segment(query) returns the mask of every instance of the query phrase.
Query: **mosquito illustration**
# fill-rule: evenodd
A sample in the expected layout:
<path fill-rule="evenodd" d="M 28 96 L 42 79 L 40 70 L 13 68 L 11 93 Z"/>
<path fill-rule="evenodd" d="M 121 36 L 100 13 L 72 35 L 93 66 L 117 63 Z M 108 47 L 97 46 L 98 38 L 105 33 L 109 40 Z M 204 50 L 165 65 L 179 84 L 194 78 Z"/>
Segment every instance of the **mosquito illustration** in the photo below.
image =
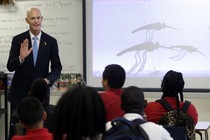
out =
<path fill-rule="evenodd" d="M 175 59 L 173 60 L 178 61 L 182 59 L 186 56 L 187 53 L 191 53 L 196 52 L 206 57 L 209 57 L 203 53 L 196 48 L 192 46 L 182 45 L 178 45 L 176 46 L 171 46 L 167 48 L 172 49 L 179 51 L 178 52 L 178 54 L 174 56 L 170 57 L 170 59 Z"/>
<path fill-rule="evenodd" d="M 149 42 L 145 42 L 140 44 L 135 45 L 124 50 L 118 53 L 117 56 L 120 56 L 126 53 L 134 51 L 135 53 L 135 62 L 131 69 L 130 68 L 129 73 L 136 69 L 138 66 L 139 64 L 140 66 L 138 70 L 138 72 L 142 71 L 145 65 L 146 61 L 146 54 L 147 52 L 151 52 L 155 50 L 156 49 L 161 48 L 159 47 L 163 48 L 170 49 L 164 46 L 162 46 L 158 43 L 160 42 L 153 43 L 155 42 L 147 41 Z M 172 49 L 174 48 L 169 48 L 171 49 Z"/>
<path fill-rule="evenodd" d="M 152 40 L 154 36 L 155 32 L 156 31 L 163 30 L 161 29 L 167 28 L 180 31 L 182 30 L 166 25 L 165 23 L 155 22 L 157 23 L 148 24 L 140 27 L 132 31 L 132 33 L 135 33 L 142 30 L 146 30 L 146 40 Z"/>

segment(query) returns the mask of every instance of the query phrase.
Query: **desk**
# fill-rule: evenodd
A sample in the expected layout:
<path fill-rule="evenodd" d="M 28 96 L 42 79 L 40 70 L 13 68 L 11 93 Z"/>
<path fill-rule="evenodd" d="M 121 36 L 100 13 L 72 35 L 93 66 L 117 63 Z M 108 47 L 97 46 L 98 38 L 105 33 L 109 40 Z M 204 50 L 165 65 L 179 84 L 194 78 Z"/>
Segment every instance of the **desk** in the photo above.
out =
<path fill-rule="evenodd" d="M 205 140 L 208 140 L 208 130 L 210 127 L 210 122 L 198 122 L 195 127 L 195 130 L 200 132 L 204 131 L 205 136 Z"/>

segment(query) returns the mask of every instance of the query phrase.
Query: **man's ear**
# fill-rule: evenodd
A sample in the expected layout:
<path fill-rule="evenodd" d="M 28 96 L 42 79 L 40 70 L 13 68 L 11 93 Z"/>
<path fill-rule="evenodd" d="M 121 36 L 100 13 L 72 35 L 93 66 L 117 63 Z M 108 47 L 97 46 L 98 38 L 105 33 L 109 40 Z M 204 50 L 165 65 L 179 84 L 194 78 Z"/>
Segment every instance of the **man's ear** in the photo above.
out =
<path fill-rule="evenodd" d="M 28 23 L 28 19 L 26 17 L 25 19 L 26 23 Z"/>
<path fill-rule="evenodd" d="M 144 109 L 147 105 L 148 101 L 146 100 L 144 100 Z"/>
<path fill-rule="evenodd" d="M 43 110 L 42 119 L 45 121 L 47 118 L 47 113 L 44 111 Z"/>

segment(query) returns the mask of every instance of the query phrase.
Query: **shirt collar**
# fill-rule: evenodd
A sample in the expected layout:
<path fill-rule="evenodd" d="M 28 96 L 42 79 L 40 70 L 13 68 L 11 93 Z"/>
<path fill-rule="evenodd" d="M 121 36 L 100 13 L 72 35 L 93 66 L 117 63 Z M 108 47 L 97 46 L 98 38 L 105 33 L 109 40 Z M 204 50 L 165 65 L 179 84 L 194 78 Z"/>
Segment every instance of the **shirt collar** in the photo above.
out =
<path fill-rule="evenodd" d="M 135 113 L 126 113 L 126 115 L 125 113 L 123 117 L 129 120 L 142 119 L 144 118 L 139 114 Z"/>
<path fill-rule="evenodd" d="M 40 40 L 42 32 L 42 31 L 35 37 L 39 38 L 37 39 Z M 29 30 L 29 32 L 31 39 L 32 40 L 34 39 L 32 38 L 36 35 L 33 35 Z"/>

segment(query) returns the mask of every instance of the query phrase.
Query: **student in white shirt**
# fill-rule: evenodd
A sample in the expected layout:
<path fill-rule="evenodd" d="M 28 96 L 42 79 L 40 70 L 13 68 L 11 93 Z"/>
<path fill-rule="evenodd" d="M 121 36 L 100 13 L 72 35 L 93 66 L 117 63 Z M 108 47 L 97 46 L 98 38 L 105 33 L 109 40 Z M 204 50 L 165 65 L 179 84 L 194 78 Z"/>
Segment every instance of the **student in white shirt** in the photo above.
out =
<path fill-rule="evenodd" d="M 128 120 L 141 119 L 143 119 L 144 109 L 144 108 L 146 105 L 145 99 L 144 98 L 144 94 L 140 88 L 134 86 L 130 86 L 130 87 L 125 88 L 121 96 L 121 107 L 125 112 L 124 116 L 122 116 Z M 140 125 L 143 129 L 144 129 L 148 136 L 150 140 L 173 140 L 167 130 L 163 128 L 163 126 L 156 124 L 152 122 L 146 122 Z M 106 128 L 107 130 L 111 128 L 111 124 L 109 121 L 106 125 Z"/>

